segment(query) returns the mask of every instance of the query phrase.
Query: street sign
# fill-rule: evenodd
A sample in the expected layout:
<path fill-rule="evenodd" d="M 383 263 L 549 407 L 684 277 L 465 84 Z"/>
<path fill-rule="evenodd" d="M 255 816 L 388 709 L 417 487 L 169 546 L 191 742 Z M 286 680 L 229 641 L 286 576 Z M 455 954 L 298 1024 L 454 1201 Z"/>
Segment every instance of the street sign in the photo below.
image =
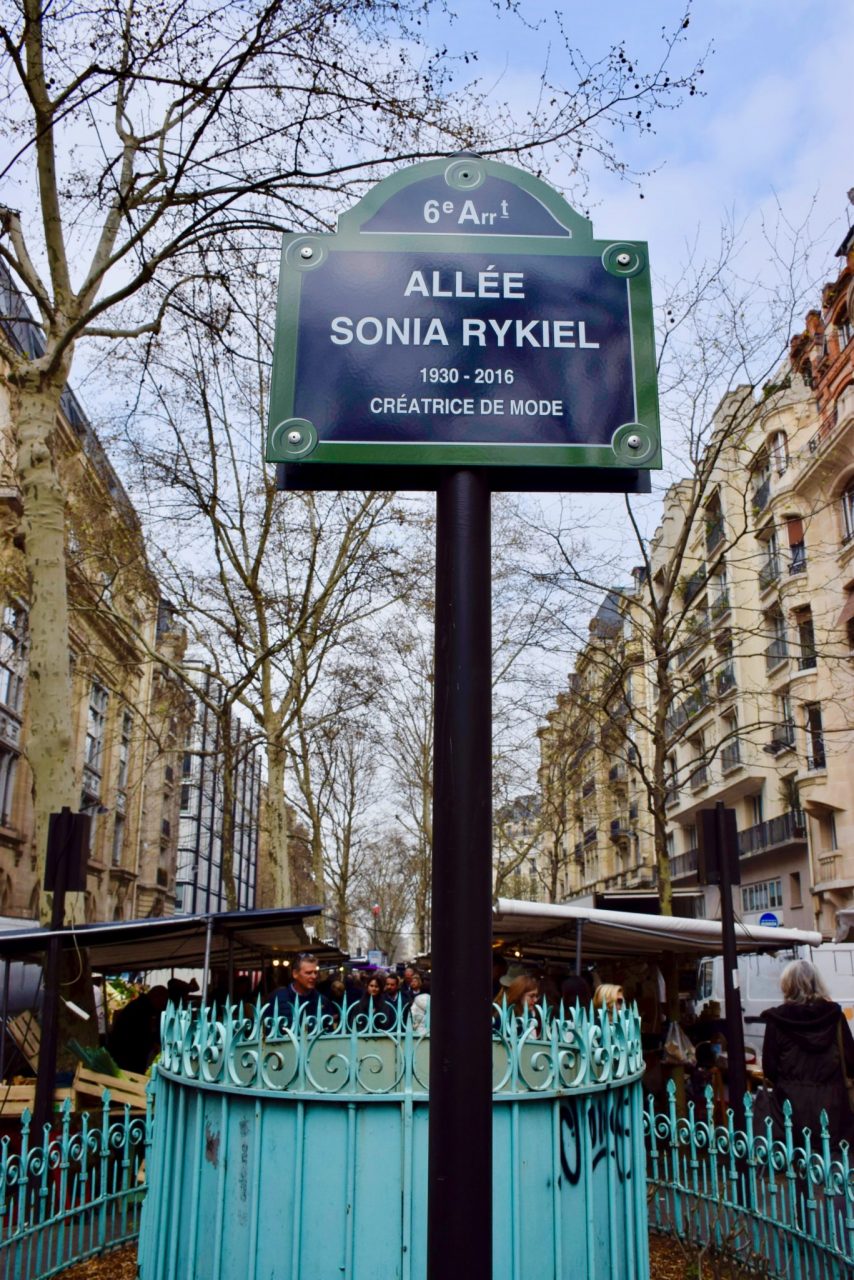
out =
<path fill-rule="evenodd" d="M 773 912 L 768 911 L 761 914 L 758 922 L 760 926 L 774 928 L 779 927 L 780 923 L 779 917 Z"/>
<path fill-rule="evenodd" d="M 649 264 L 645 243 L 594 240 L 591 225 L 546 183 L 516 168 L 470 155 L 411 166 L 378 183 L 353 209 L 341 216 L 336 234 L 288 234 L 282 252 L 267 454 L 268 462 L 349 464 L 651 468 L 661 465 Z"/>

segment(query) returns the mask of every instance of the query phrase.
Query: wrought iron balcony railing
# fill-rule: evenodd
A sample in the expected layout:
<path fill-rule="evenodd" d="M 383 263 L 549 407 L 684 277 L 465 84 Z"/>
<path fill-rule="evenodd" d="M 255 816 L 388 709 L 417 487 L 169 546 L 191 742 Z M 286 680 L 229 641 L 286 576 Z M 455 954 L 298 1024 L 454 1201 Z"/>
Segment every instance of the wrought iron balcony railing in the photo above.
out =
<path fill-rule="evenodd" d="M 746 857 L 785 844 L 806 839 L 805 817 L 800 809 L 789 811 L 739 832 L 738 839 L 740 857 Z"/>
<path fill-rule="evenodd" d="M 739 741 L 735 740 L 722 748 L 721 753 L 721 767 L 723 772 L 726 773 L 731 771 L 742 763 L 741 756 L 741 745 Z"/>
<path fill-rule="evenodd" d="M 681 854 L 675 855 L 670 859 L 670 866 L 671 878 L 675 880 L 696 873 L 698 866 L 698 850 L 694 848 L 688 850 Z"/>
<path fill-rule="evenodd" d="M 774 755 L 795 748 L 795 726 L 793 721 L 784 721 L 773 729 L 771 738 L 768 744 L 764 749 L 767 753 Z"/>

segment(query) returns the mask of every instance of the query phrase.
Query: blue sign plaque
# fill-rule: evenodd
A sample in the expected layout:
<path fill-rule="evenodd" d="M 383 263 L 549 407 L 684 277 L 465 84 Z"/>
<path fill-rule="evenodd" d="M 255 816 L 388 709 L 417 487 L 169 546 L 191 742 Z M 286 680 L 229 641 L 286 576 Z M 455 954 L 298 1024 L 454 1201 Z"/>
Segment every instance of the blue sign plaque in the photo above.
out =
<path fill-rule="evenodd" d="M 283 252 L 268 448 L 270 461 L 560 465 L 650 468 L 661 465 L 648 266 L 645 245 L 593 241 L 590 225 L 540 180 L 501 164 L 465 157 L 415 166 L 382 182 L 340 221 L 337 234 L 287 236 Z"/>

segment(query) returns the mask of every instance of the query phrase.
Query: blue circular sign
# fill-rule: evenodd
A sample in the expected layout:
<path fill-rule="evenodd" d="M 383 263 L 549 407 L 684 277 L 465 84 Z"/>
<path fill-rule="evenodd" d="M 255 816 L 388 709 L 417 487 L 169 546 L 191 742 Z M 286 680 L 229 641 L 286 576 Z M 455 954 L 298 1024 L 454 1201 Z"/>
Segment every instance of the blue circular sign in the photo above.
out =
<path fill-rule="evenodd" d="M 780 926 L 780 922 L 779 917 L 773 912 L 768 911 L 761 914 L 758 922 L 760 926 L 775 928 Z"/>

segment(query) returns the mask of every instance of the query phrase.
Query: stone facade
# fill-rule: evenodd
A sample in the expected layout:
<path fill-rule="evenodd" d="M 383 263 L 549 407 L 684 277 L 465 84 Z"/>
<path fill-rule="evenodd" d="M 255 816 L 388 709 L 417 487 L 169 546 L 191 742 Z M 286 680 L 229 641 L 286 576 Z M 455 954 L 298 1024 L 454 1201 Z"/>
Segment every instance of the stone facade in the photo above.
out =
<path fill-rule="evenodd" d="M 666 757 L 661 786 L 670 871 L 677 898 L 694 894 L 695 909 L 717 915 L 717 889 L 697 887 L 697 813 L 720 800 L 737 810 L 741 880 L 737 909 L 748 923 L 771 911 L 784 924 L 835 933 L 837 909 L 854 904 L 854 346 L 849 309 L 854 303 L 854 236 L 841 249 L 844 267 L 791 347 L 791 361 L 759 395 L 747 386 L 732 390 L 717 410 L 705 459 L 712 459 L 699 502 L 692 481 L 677 483 L 667 493 L 660 525 L 648 548 L 650 577 L 641 574 L 632 589 L 609 592 L 573 675 L 541 735 L 544 813 L 555 807 L 547 792 L 561 773 L 554 754 L 564 752 L 567 802 L 566 860 L 559 897 L 604 896 L 642 877 L 656 878 L 647 789 L 631 800 L 641 773 L 652 764 L 651 711 L 660 694 L 648 641 L 649 601 L 666 599 L 673 640 L 667 674 Z M 614 711 L 621 696 L 639 730 L 630 742 Z M 675 590 L 670 574 L 678 555 L 680 576 Z M 621 840 L 630 852 L 628 867 L 620 859 Z M 620 821 L 625 793 L 628 822 Z M 602 738 L 610 724 L 613 744 Z"/>
<path fill-rule="evenodd" d="M 173 910 L 181 750 L 189 708 L 185 694 L 168 669 L 183 654 L 184 634 L 174 629 L 156 579 L 148 565 L 138 516 L 78 401 L 69 388 L 64 395 L 55 435 L 56 461 L 67 497 L 66 532 L 70 626 L 69 662 L 74 736 L 74 765 L 82 809 L 93 817 L 84 913 L 88 920 L 116 920 L 168 913 Z M 27 646 L 27 585 L 19 532 L 21 503 L 16 481 L 7 387 L 0 381 L 0 581 L 3 611 L 0 635 L 0 915 L 36 917 L 39 905 L 30 781 L 26 760 L 28 721 Z M 6 272 L 1 273 L 3 327 L 20 348 L 36 353 L 42 337 Z"/>

